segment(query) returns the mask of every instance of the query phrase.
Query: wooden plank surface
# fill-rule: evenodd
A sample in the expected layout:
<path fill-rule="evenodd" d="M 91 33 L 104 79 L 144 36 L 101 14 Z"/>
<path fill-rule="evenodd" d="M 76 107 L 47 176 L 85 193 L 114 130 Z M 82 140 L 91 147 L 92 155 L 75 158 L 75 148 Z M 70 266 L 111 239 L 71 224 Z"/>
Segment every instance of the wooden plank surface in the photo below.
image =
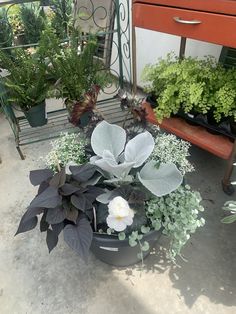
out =
<path fill-rule="evenodd" d="M 150 123 L 155 124 L 160 126 L 160 128 L 165 130 L 176 135 L 181 138 L 188 141 L 193 144 L 221 158 L 228 160 L 230 157 L 233 147 L 233 143 L 226 136 L 218 135 L 214 135 L 206 131 L 205 127 L 197 126 L 193 126 L 188 124 L 187 122 L 180 118 L 175 117 L 166 119 L 163 119 L 162 123 L 158 123 L 154 113 L 149 103 L 144 103 L 142 108 L 145 108 L 148 115 L 147 119 Z"/>

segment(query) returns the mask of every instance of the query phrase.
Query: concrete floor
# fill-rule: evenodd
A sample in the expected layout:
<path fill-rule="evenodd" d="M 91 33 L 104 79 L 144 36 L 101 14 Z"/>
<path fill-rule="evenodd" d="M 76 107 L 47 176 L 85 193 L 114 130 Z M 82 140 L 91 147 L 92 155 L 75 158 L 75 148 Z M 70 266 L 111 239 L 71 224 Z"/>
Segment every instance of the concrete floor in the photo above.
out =
<path fill-rule="evenodd" d="M 187 263 L 179 259 L 179 267 L 172 265 L 165 259 L 164 254 L 169 242 L 163 237 L 153 253 L 145 261 L 145 266 L 142 271 L 138 265 L 124 269 L 117 269 L 102 263 L 91 255 L 87 266 L 62 240 L 56 248 L 49 256 L 45 241 L 45 235 L 35 230 L 23 235 L 14 236 L 20 218 L 25 209 L 35 192 L 28 179 L 29 170 L 36 169 L 43 165 L 38 156 L 44 156 L 48 150 L 50 144 L 46 142 L 25 147 L 26 161 L 21 161 L 15 148 L 12 133 L 5 119 L 0 115 L 0 155 L 2 159 L 0 166 L 0 303 L 0 314 L 38 314 L 42 313 L 55 314 L 101 314 L 105 313 L 114 314 L 170 314 L 174 313 L 188 314 L 232 314 L 236 312 L 236 225 L 223 225 L 220 221 L 223 215 L 221 208 L 225 201 L 229 199 L 221 190 L 220 180 L 223 174 L 225 162 L 195 147 L 191 148 L 192 160 L 198 170 L 188 178 L 189 182 L 195 189 L 200 191 L 204 200 L 206 225 L 193 236 L 183 251 L 183 255 L 188 259 Z"/>

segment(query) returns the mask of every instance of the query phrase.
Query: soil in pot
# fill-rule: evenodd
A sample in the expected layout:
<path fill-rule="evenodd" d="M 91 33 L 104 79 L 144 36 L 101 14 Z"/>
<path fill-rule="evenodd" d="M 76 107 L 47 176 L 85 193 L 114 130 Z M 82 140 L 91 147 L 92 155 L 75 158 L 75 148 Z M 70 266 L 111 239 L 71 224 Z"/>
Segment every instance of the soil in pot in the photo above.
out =
<path fill-rule="evenodd" d="M 25 116 L 29 123 L 31 127 L 38 127 L 47 124 L 46 111 L 46 106 L 45 102 L 41 103 L 41 104 L 34 106 L 27 111 L 24 111 Z"/>
<path fill-rule="evenodd" d="M 122 240 L 124 241 L 119 240 L 116 236 L 100 234 L 98 233 L 94 233 L 93 239 L 91 247 L 91 250 L 96 257 L 102 261 L 113 266 L 124 267 L 140 262 L 142 260 L 137 256 L 140 252 L 140 246 L 136 245 L 135 247 L 130 247 L 128 239 Z M 157 231 L 152 231 L 144 235 L 141 241 L 147 241 L 150 247 L 148 251 L 143 252 L 143 258 L 147 257 L 154 246 L 157 242 L 161 235 L 162 231 L 161 230 Z"/>

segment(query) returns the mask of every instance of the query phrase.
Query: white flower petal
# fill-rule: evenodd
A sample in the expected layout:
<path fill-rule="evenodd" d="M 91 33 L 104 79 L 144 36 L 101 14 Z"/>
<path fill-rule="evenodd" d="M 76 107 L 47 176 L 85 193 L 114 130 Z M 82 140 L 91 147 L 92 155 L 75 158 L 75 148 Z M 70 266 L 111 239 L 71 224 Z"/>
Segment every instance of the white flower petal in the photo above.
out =
<path fill-rule="evenodd" d="M 126 216 L 128 217 L 124 217 L 122 221 L 128 226 L 132 225 L 133 221 L 133 217 L 131 216 Z"/>
<path fill-rule="evenodd" d="M 115 216 L 123 217 L 128 216 L 130 212 L 130 208 L 128 202 L 124 199 L 121 197 L 119 196 L 114 198 L 109 202 L 108 206 L 109 212 L 109 213 Z"/>
<path fill-rule="evenodd" d="M 109 215 L 106 220 L 108 227 L 109 227 L 113 229 L 118 232 L 124 231 L 125 230 L 127 226 L 125 222 L 124 223 L 123 219 L 117 219 L 115 216 Z"/>

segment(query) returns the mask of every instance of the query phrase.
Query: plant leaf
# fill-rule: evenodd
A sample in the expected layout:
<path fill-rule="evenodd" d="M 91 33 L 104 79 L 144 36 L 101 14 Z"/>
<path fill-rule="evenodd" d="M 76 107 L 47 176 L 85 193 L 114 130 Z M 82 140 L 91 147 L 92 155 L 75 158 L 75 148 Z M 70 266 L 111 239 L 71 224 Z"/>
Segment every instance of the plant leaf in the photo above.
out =
<path fill-rule="evenodd" d="M 58 194 L 58 190 L 54 187 L 50 186 L 48 188 L 44 190 L 41 194 L 36 196 L 31 203 L 29 207 L 30 208 L 34 207 L 53 208 L 61 204 L 62 197 Z"/>
<path fill-rule="evenodd" d="M 46 221 L 50 224 L 57 224 L 63 222 L 66 217 L 67 213 L 65 209 L 61 206 L 59 206 L 57 207 L 48 209 L 46 217 Z"/>
<path fill-rule="evenodd" d="M 92 186 L 97 184 L 102 177 L 102 175 L 98 173 L 96 173 L 93 177 L 86 182 L 81 184 L 82 187 L 86 187 L 90 185 L 92 185 Z"/>
<path fill-rule="evenodd" d="M 38 189 L 38 194 L 37 195 L 41 194 L 42 192 L 46 190 L 49 186 L 49 183 L 45 181 L 43 181 L 40 185 Z"/>
<path fill-rule="evenodd" d="M 93 236 L 93 232 L 89 222 L 86 218 L 83 218 L 79 220 L 77 225 L 73 225 L 69 224 L 65 226 L 64 231 L 64 239 L 68 246 L 78 253 L 85 261 L 87 261 L 92 240 Z"/>
<path fill-rule="evenodd" d="M 79 212 L 78 211 L 75 207 L 73 207 L 68 211 L 67 212 L 66 219 L 75 223 L 76 224 Z"/>
<path fill-rule="evenodd" d="M 73 179 L 79 182 L 85 183 L 87 181 L 93 176 L 96 171 L 96 167 L 94 165 L 87 163 L 87 164 L 79 166 L 70 166 L 70 170 L 72 174 Z"/>
<path fill-rule="evenodd" d="M 117 158 L 124 149 L 126 140 L 126 133 L 124 129 L 116 125 L 107 123 L 106 121 L 103 121 L 97 125 L 92 134 L 91 139 L 91 144 L 92 148 L 96 155 L 101 156 L 102 158 L 104 150 L 110 151 L 115 158 Z"/>
<path fill-rule="evenodd" d="M 229 224 L 235 222 L 236 220 L 236 214 L 232 214 L 234 215 L 230 215 L 222 219 L 221 222 Z"/>
<path fill-rule="evenodd" d="M 116 177 L 120 179 L 128 176 L 129 173 L 134 164 L 133 162 L 125 162 L 121 164 L 118 164 L 110 159 L 100 159 L 95 162 L 95 164 L 103 170 L 107 171 L 107 172 Z"/>
<path fill-rule="evenodd" d="M 65 183 L 61 188 L 60 190 L 62 195 L 67 196 L 71 195 L 79 190 L 80 188 L 68 183 Z"/>
<path fill-rule="evenodd" d="M 150 191 L 155 195 L 159 197 L 166 195 L 172 192 L 178 188 L 182 183 L 183 177 L 177 168 L 173 163 L 165 164 L 160 165 L 159 170 L 155 166 L 155 161 L 151 161 L 144 165 L 144 166 L 138 174 L 138 177 L 141 183 Z"/>
<path fill-rule="evenodd" d="M 38 220 L 37 216 L 31 218 L 26 220 L 24 220 L 24 215 L 21 220 L 17 231 L 15 235 L 17 235 L 17 234 L 29 231 L 35 228 L 37 224 Z"/>
<path fill-rule="evenodd" d="M 99 187 L 94 186 L 90 186 L 89 188 L 88 186 L 88 192 L 87 190 L 84 194 L 84 195 L 92 204 L 95 201 L 98 196 L 104 193 L 104 189 L 103 189 Z"/>
<path fill-rule="evenodd" d="M 40 184 L 48 179 L 53 176 L 53 171 L 49 169 L 39 169 L 41 170 L 36 170 L 30 171 L 30 176 L 29 174 L 30 181 L 32 185 L 36 186 Z"/>
<path fill-rule="evenodd" d="M 111 199 L 112 193 L 114 191 L 107 191 L 107 192 L 100 195 L 96 198 L 97 201 L 103 204 L 108 204 Z"/>
<path fill-rule="evenodd" d="M 43 232 L 47 231 L 49 227 L 49 225 L 46 220 L 47 210 L 46 210 L 43 215 L 40 222 L 40 231 Z"/>
<path fill-rule="evenodd" d="M 48 247 L 49 253 L 55 248 L 58 242 L 58 237 L 56 233 L 50 229 L 47 230 L 46 242 Z"/>
<path fill-rule="evenodd" d="M 124 153 L 126 162 L 134 162 L 133 168 L 134 167 L 135 168 L 139 167 L 145 162 L 152 152 L 154 148 L 155 143 L 153 137 L 150 133 L 146 131 L 146 132 L 139 134 L 132 139 L 128 142 L 125 148 L 125 152 Z"/>
<path fill-rule="evenodd" d="M 78 209 L 84 212 L 84 211 L 93 207 L 92 203 L 82 194 L 78 194 L 80 195 L 72 195 L 71 198 L 71 203 Z"/>
<path fill-rule="evenodd" d="M 58 188 L 64 185 L 66 181 L 66 177 L 65 168 L 62 168 L 62 170 L 54 175 L 52 179 L 51 179 L 49 183 L 51 187 L 52 186 Z"/>
<path fill-rule="evenodd" d="M 58 224 L 52 224 L 51 226 L 54 233 L 58 236 L 59 236 L 59 235 L 63 229 L 64 227 L 64 222 L 62 222 Z"/>

